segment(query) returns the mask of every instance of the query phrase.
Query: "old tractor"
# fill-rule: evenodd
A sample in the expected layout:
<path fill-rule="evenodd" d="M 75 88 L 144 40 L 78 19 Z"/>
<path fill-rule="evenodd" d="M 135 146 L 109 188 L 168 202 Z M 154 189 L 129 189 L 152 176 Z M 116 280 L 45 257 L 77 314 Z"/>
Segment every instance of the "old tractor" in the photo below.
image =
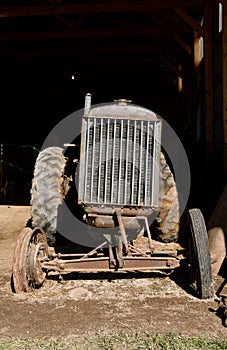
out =
<path fill-rule="evenodd" d="M 190 276 L 190 283 L 199 299 L 213 298 L 214 292 L 208 238 L 205 222 L 200 209 L 196 208 L 185 210 L 184 215 L 180 215 L 178 193 L 173 171 L 166 161 L 167 157 L 161 147 L 162 119 L 152 111 L 123 99 L 97 106 L 91 107 L 91 95 L 87 93 L 81 121 L 81 133 L 72 143 L 45 147 L 39 152 L 35 165 L 31 189 L 31 215 L 26 226 L 19 235 L 16 242 L 13 260 L 12 277 L 15 292 L 28 292 L 41 287 L 47 277 L 72 273 L 85 273 L 143 271 L 172 271 L 185 265 Z"/>

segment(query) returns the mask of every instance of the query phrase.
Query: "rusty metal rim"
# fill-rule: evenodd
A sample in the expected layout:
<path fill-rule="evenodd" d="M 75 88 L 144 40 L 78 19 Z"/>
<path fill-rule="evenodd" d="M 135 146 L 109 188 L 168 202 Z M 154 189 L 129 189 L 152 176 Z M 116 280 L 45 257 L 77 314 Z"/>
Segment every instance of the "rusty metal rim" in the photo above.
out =
<path fill-rule="evenodd" d="M 39 260 L 40 256 L 41 253 L 43 258 L 45 255 L 45 247 L 43 243 L 41 242 L 37 243 L 39 244 L 34 244 L 32 243 L 31 247 L 31 251 L 29 257 L 29 273 L 31 280 L 36 281 L 34 282 L 38 285 L 40 285 L 44 282 L 46 275 L 41 266 L 41 264 Z"/>
<path fill-rule="evenodd" d="M 24 292 L 28 292 L 33 289 L 33 285 L 38 284 L 36 285 L 42 284 L 45 278 L 46 274 L 44 271 L 40 276 L 40 270 L 41 267 L 37 261 L 32 261 L 37 259 L 39 249 L 41 248 L 46 252 L 43 254 L 47 254 L 48 249 L 45 234 L 40 227 L 33 229 L 26 227 L 21 232 L 18 237 L 14 251 L 13 262 L 13 272 L 12 270 L 13 282 L 14 288 L 16 293 Z M 33 253 L 32 248 L 31 243 L 37 247 Z M 37 268 L 39 271 L 36 271 Z"/>
<path fill-rule="evenodd" d="M 16 244 L 14 249 L 13 260 L 12 276 L 13 278 L 13 285 L 16 293 L 20 293 L 20 292 L 24 291 L 23 274 L 22 263 L 21 259 L 22 253 L 22 249 L 25 237 L 31 236 L 32 230 L 31 228 L 25 227 L 20 233 L 17 239 Z"/>

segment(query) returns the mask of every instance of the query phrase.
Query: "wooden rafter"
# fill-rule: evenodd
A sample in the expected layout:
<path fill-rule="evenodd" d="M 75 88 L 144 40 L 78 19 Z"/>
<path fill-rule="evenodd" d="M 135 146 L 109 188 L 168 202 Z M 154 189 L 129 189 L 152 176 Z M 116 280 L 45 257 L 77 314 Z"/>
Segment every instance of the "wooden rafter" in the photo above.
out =
<path fill-rule="evenodd" d="M 73 25 L 62 16 L 60 15 L 56 15 L 57 20 L 64 24 L 67 28 L 73 30 Z M 40 6 L 43 6 L 44 5 L 43 0 L 35 0 L 35 3 Z M 57 0 L 57 3 L 54 5 L 60 5 L 62 1 L 63 0 Z M 51 0 L 48 1 L 51 3 Z"/>
<path fill-rule="evenodd" d="M 204 36 L 204 30 L 198 22 L 187 13 L 184 9 L 180 8 L 175 8 L 174 11 L 187 23 L 201 36 Z"/>
<path fill-rule="evenodd" d="M 177 77 L 183 78 L 183 74 L 182 70 L 179 70 L 178 67 L 176 67 L 173 63 L 168 60 L 163 56 L 162 55 L 158 55 L 159 58 L 161 62 L 165 64 L 169 69 L 171 71 L 176 74 Z"/>
<path fill-rule="evenodd" d="M 0 8 L 0 17 L 14 17 L 37 16 L 48 16 L 64 14 L 84 14 L 111 12 L 117 12 L 140 11 L 147 11 L 157 9 L 177 7 L 196 7 L 201 6 L 202 1 L 178 0 L 174 0 L 170 1 L 166 0 L 158 1 L 146 1 L 122 1 L 121 3 L 112 1 L 112 2 L 97 3 L 87 4 L 64 4 L 57 6 L 43 5 L 45 6 L 19 6 L 15 7 L 13 6 Z"/>
<path fill-rule="evenodd" d="M 178 44 L 179 45 L 190 55 L 192 54 L 192 50 L 190 46 L 190 45 L 187 44 L 179 35 L 175 34 L 172 35 L 173 38 Z"/>
<path fill-rule="evenodd" d="M 85 60 L 71 58 L 66 60 L 62 59 L 58 61 L 53 61 L 49 60 L 44 63 L 42 60 L 39 60 L 34 63 L 30 61 L 25 62 L 21 60 L 17 62 L 17 65 L 11 66 L 11 76 L 18 75 L 24 76 L 24 74 L 36 76 L 48 74 L 52 74 L 53 72 L 57 75 L 66 74 L 73 70 L 79 71 L 83 71 L 87 74 L 91 71 L 102 71 L 106 68 L 112 71 L 118 67 L 119 67 L 119 64 L 127 66 L 133 65 L 141 63 L 142 70 L 148 74 L 147 63 L 150 67 L 150 72 L 153 69 L 157 70 L 157 65 L 156 68 L 152 68 L 154 63 L 159 64 L 160 60 L 159 59 L 157 63 L 157 56 L 156 58 L 152 55 L 145 55 L 136 57 L 131 55 L 131 57 L 111 57 L 111 60 L 108 60 L 104 57 L 96 59 L 90 58 L 89 57 Z M 7 69 L 7 63 L 0 65 L 0 76 L 9 76 Z"/>
<path fill-rule="evenodd" d="M 191 55 L 192 51 L 190 46 L 175 32 L 170 32 L 168 27 L 168 30 L 164 25 L 160 19 L 155 16 L 153 16 L 149 14 L 149 18 L 157 24 L 159 28 L 163 30 L 165 28 L 166 35 L 170 38 L 172 39 L 182 48 L 188 53 Z"/>
<path fill-rule="evenodd" d="M 0 41 L 20 40 L 24 41 L 29 40 L 35 41 L 34 40 L 63 39 L 74 39 L 79 38 L 102 37 L 116 37 L 120 36 L 121 37 L 125 36 L 144 35 L 150 36 L 151 35 L 166 35 L 165 31 L 158 28 L 154 29 L 147 26 L 132 26 L 134 27 L 116 28 L 110 28 L 107 30 L 106 28 L 100 29 L 99 28 L 86 30 L 76 31 L 59 31 L 37 32 L 20 32 L 4 33 L 0 33 Z M 171 27 L 168 31 L 171 32 Z"/>
<path fill-rule="evenodd" d="M 158 18 L 155 16 L 151 14 L 149 14 L 149 18 L 154 22 L 157 24 L 158 28 L 161 28 L 163 32 L 166 32 L 166 36 L 167 36 L 171 39 L 172 39 L 182 48 L 188 53 L 191 54 L 192 52 L 191 48 L 190 47 L 178 34 L 171 32 L 169 32 L 168 28 L 166 31 L 163 24 L 164 23 L 160 20 L 159 16 Z"/>
<path fill-rule="evenodd" d="M 153 53 L 157 51 L 157 45 L 149 45 L 145 44 L 133 45 L 129 44 L 128 46 L 122 45 L 99 46 L 93 47 L 88 47 L 90 46 L 85 47 L 71 48 L 70 47 L 62 49 L 62 48 L 33 49 L 19 50 L 21 51 L 11 49 L 1 53 L 0 59 L 8 58 L 13 57 L 21 58 L 44 57 L 55 57 L 55 58 L 59 57 L 76 56 L 78 57 L 90 55 L 116 54 L 116 53 L 120 54 L 127 53 L 131 54 L 136 52 L 138 53 L 153 52 Z M 171 56 L 175 57 L 175 54 L 171 53 L 165 43 L 159 43 L 159 52 L 164 52 L 166 56 Z M 166 54 L 169 52 L 169 55 Z"/>

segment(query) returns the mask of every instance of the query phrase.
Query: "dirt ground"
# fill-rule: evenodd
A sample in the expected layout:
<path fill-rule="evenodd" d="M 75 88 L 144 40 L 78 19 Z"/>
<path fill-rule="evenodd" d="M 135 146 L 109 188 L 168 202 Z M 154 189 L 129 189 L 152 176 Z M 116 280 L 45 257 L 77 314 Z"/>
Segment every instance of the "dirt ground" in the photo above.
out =
<path fill-rule="evenodd" d="M 33 293 L 14 294 L 11 290 L 11 276 L 13 253 L 16 240 L 19 233 L 24 227 L 30 215 L 28 206 L 13 206 L 1 205 L 0 210 L 0 261 L 0 336 L 8 336 L 25 338 L 38 337 L 50 339 L 57 338 L 68 338 L 84 336 L 95 334 L 110 334 L 146 332 L 151 335 L 171 333 L 186 336 L 195 336 L 204 335 L 216 340 L 227 337 L 227 330 L 217 312 L 218 304 L 215 298 L 211 300 L 200 300 L 193 296 L 181 281 L 185 278 L 175 272 L 169 275 L 162 273 L 153 273 L 89 274 L 82 274 L 71 276 L 67 276 L 61 282 L 56 278 L 48 278 L 40 289 Z M 215 279 L 215 291 L 220 285 L 223 278 L 219 277 Z M 225 286 L 221 295 L 227 295 L 227 290 Z"/>

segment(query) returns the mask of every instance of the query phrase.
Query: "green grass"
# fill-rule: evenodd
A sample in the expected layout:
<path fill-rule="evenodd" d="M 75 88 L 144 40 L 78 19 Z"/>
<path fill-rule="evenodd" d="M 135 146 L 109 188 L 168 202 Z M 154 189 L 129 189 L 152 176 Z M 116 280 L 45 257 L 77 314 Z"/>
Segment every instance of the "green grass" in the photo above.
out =
<path fill-rule="evenodd" d="M 130 335 L 124 334 L 117 336 L 112 336 L 108 335 L 102 336 L 94 336 L 87 339 L 80 339 L 80 338 L 68 341 L 66 340 L 54 340 L 50 341 L 41 339 L 32 339 L 6 338 L 0 339 L 0 350 L 38 350 L 42 349 L 49 350 L 140 350 L 144 349 L 151 350 L 195 350 L 199 349 L 210 350 L 227 350 L 227 339 L 222 339 L 215 341 L 210 340 L 205 337 L 191 337 L 175 336 L 170 334 L 163 336 L 157 335 L 152 337 L 146 334 L 140 334 Z"/>

